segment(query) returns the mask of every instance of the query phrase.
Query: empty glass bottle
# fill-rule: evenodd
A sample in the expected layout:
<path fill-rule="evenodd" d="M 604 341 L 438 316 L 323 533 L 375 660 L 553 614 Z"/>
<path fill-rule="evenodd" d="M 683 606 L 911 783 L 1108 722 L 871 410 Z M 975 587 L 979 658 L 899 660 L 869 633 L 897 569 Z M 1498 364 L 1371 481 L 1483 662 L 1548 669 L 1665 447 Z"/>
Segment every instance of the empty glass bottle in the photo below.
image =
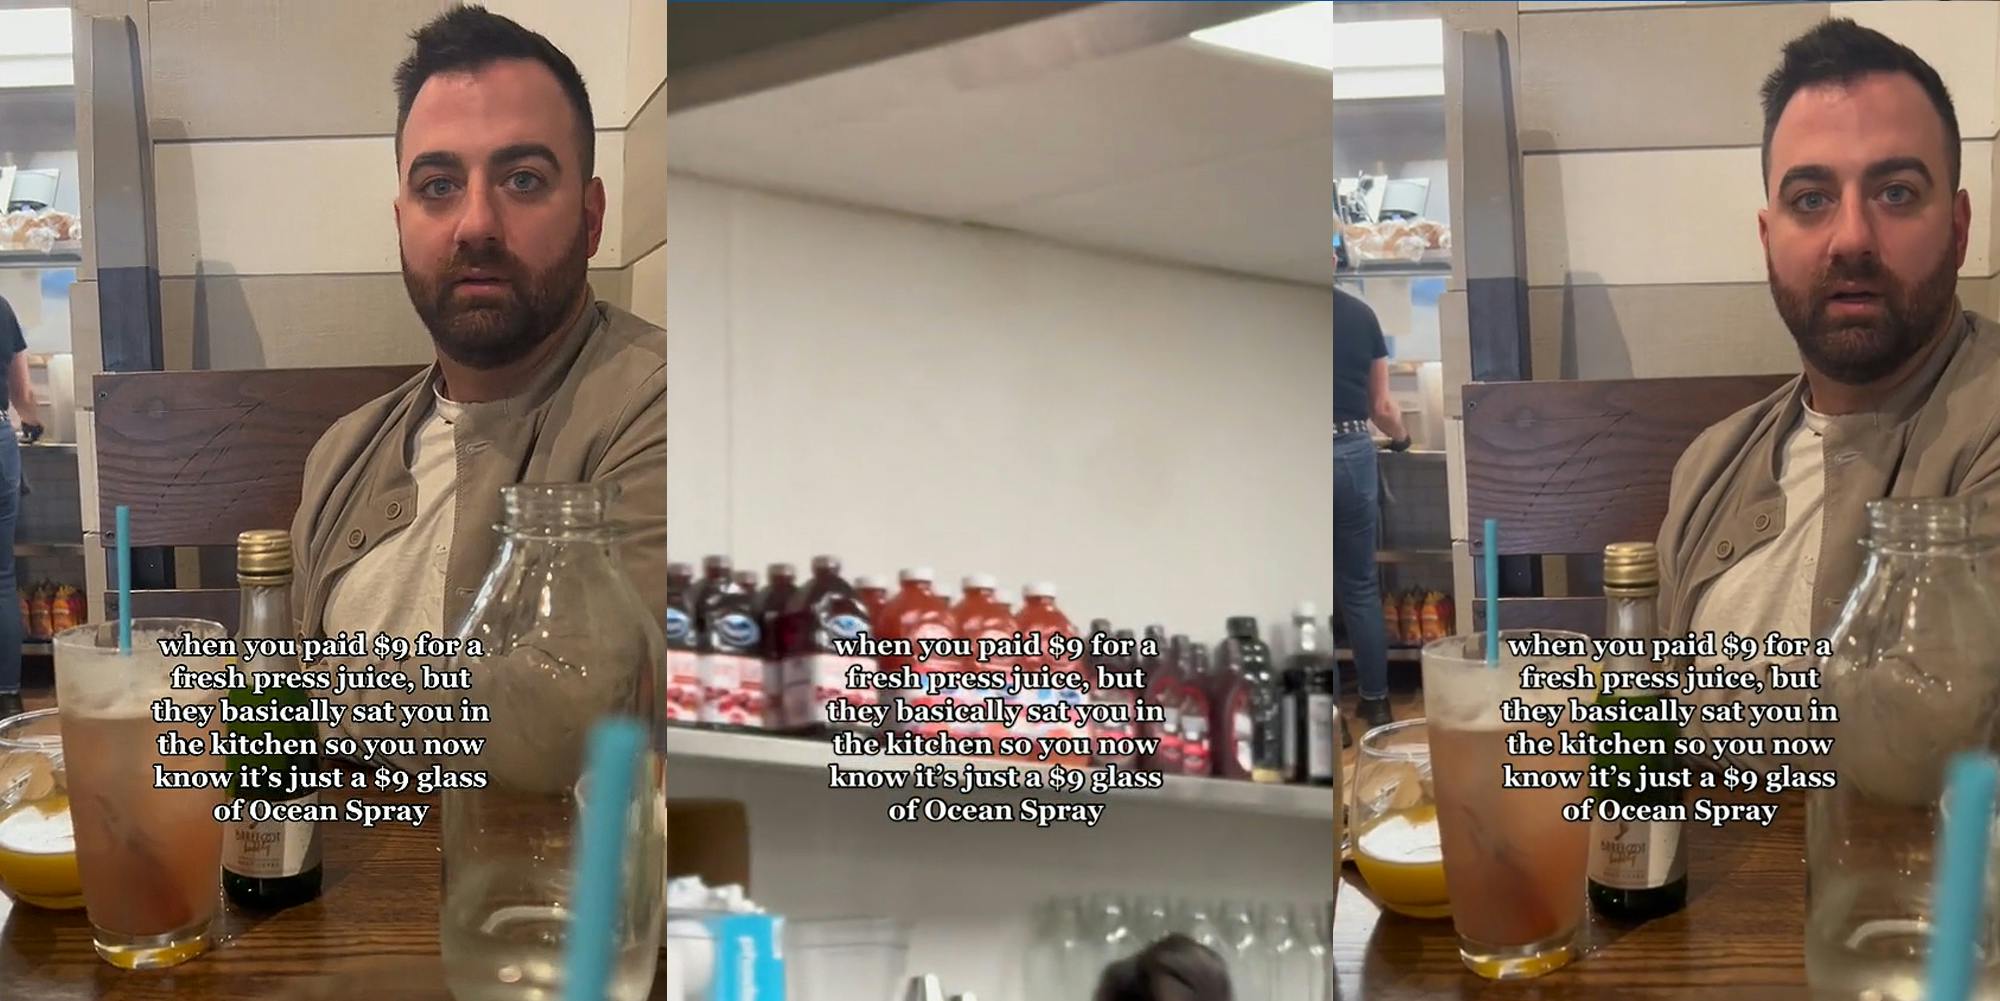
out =
<path fill-rule="evenodd" d="M 440 935 L 448 986 L 458 1001 L 520 1001 L 561 996 L 564 937 L 568 931 L 573 829 L 581 800 L 593 793 L 582 785 L 586 738 L 593 721 L 615 714 L 637 718 L 653 728 L 656 752 L 664 710 L 665 650 L 657 610 L 648 610 L 618 563 L 606 514 L 613 488 L 600 485 L 542 484 L 503 487 L 504 541 L 456 638 L 467 646 L 449 665 L 469 671 L 469 705 L 484 707 L 491 719 L 471 721 L 458 699 L 438 700 L 460 711 L 445 727 L 447 738 L 486 741 L 476 756 L 456 762 L 462 769 L 486 773 L 484 787 L 447 783 L 442 794 L 443 894 Z M 654 753 L 631 790 L 624 898 L 615 932 L 617 943 L 609 1001 L 642 1001 L 650 990 L 664 930 L 665 836 L 664 772 Z"/>
<path fill-rule="evenodd" d="M 1809 982 L 1815 987 L 1900 1001 L 1920 998 L 1930 927 L 1930 891 L 1946 762 L 1956 751 L 2000 748 L 2000 597 L 1987 581 L 1994 542 L 1974 536 L 1978 507 L 1964 498 L 1871 501 L 1867 562 L 1831 637 L 1832 652 L 1819 663 L 1819 691 L 1792 691 L 1792 703 L 1806 706 L 1808 740 L 1832 740 L 1823 757 L 1802 767 L 1833 770 L 1839 783 L 1808 792 L 1808 909 L 1806 952 Z M 2000 919 L 1989 906 L 1976 938 L 1980 952 L 1974 997 L 2000 1000 Z M 1994 900 L 1991 866 L 1987 899 Z"/>

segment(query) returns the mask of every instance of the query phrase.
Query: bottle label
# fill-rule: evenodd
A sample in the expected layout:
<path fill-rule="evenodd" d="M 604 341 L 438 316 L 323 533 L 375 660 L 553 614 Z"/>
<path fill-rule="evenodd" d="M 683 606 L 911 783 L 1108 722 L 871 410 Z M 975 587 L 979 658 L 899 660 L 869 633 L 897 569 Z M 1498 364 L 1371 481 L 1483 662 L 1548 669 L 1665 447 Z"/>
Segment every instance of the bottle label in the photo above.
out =
<path fill-rule="evenodd" d="M 761 636 L 761 630 L 757 622 L 749 615 L 739 613 L 722 616 L 712 626 L 711 646 L 718 651 L 752 652 L 757 649 Z"/>
<path fill-rule="evenodd" d="M 1185 741 L 1206 745 L 1207 737 L 1207 720 L 1205 716 L 1200 714 L 1190 713 L 1180 719 L 1181 732 Z"/>
<path fill-rule="evenodd" d="M 1253 770 L 1252 737 L 1252 721 L 1247 709 L 1238 709 L 1232 716 L 1234 744 L 1237 762 L 1243 774 L 1250 774 Z"/>
<path fill-rule="evenodd" d="M 694 721 L 698 719 L 703 698 L 698 655 L 692 651 L 670 649 L 667 653 L 668 683 L 667 696 L 667 719 L 674 721 Z"/>
<path fill-rule="evenodd" d="M 830 616 L 824 623 L 825 632 L 829 639 L 853 640 L 870 631 L 869 622 L 863 617 L 855 614 L 843 613 Z"/>
<path fill-rule="evenodd" d="M 1309 736 L 1307 768 L 1311 780 L 1329 780 L 1333 777 L 1337 753 L 1336 747 L 1335 702 L 1333 696 L 1324 694 L 1309 695 L 1307 711 Z"/>
<path fill-rule="evenodd" d="M 1618 822 L 1598 820 L 1593 822 L 1588 878 L 1603 885 L 1626 890 L 1645 890 L 1659 887 L 1684 877 L 1686 862 L 1681 838 L 1682 821 Z"/>
<path fill-rule="evenodd" d="M 223 868 L 238 875 L 253 878 L 279 878 L 293 876 L 317 867 L 321 861 L 317 822 L 312 821 L 250 820 L 246 819 L 230 824 L 224 846 Z M 287 806 L 317 806 L 319 799 L 317 791 L 295 799 L 284 801 Z"/>
<path fill-rule="evenodd" d="M 690 616 L 683 609 L 671 607 L 666 611 L 665 626 L 665 638 L 672 645 L 689 645 L 692 641 L 692 627 Z"/>

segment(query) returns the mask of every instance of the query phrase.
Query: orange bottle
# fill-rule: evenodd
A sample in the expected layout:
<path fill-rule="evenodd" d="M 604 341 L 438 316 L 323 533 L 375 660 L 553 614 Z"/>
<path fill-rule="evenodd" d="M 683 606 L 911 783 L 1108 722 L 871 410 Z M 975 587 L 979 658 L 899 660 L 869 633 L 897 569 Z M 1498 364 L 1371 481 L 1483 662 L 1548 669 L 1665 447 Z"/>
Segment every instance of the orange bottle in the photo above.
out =
<path fill-rule="evenodd" d="M 974 673 L 1011 675 L 1017 668 L 1018 657 L 994 656 L 982 661 L 977 659 L 980 640 L 1012 642 L 1020 626 L 1009 608 L 995 598 L 997 583 L 991 575 L 973 574 L 962 579 L 962 598 L 950 610 L 957 636 L 965 639 L 973 646 L 974 658 L 962 667 Z M 997 755 L 999 740 L 1009 736 L 1028 736 L 1025 732 L 1011 732 L 1002 724 L 954 724 L 952 731 L 957 737 L 984 736 L 993 739 Z M 976 704 L 990 698 L 1003 698 L 1003 691 L 994 689 L 960 689 L 950 693 L 955 701 Z"/>
<path fill-rule="evenodd" d="M 1085 673 L 1088 657 L 1072 657 L 1066 651 L 1058 652 L 1056 646 L 1078 638 L 1078 629 L 1056 605 L 1056 587 L 1053 583 L 1037 582 L 1024 587 L 1025 601 L 1017 617 L 1021 631 L 1028 635 L 1039 635 L 1042 655 L 1022 662 L 1023 670 Z M 1062 705 L 1068 719 L 1063 722 L 1035 724 L 1024 719 L 1017 731 L 1024 736 L 1075 741 L 1075 752 L 1052 754 L 1046 762 L 1087 769 L 1090 761 L 1086 739 L 1090 728 L 1075 720 L 1087 696 L 1075 688 L 1039 686 L 1021 691 L 1018 700 L 1023 705 Z"/>
<path fill-rule="evenodd" d="M 880 659 L 880 669 L 886 672 L 908 671 L 918 676 L 935 672 L 956 672 L 963 669 L 948 649 L 957 639 L 950 603 L 933 589 L 934 571 L 926 567 L 902 570 L 899 574 L 899 591 L 871 615 L 880 638 L 885 641 L 909 641 L 913 651 L 911 656 L 885 656 Z M 905 689 L 897 693 L 910 706 L 925 707 L 951 704 L 950 692 L 932 693 L 926 688 Z M 920 721 L 898 727 L 927 737 L 954 732 L 949 723 Z M 890 726 L 897 726 L 892 717 Z"/>
<path fill-rule="evenodd" d="M 72 598 L 75 590 L 65 584 L 57 588 L 54 596 L 51 600 L 50 613 L 52 635 L 59 634 L 76 624 L 73 612 Z"/>
<path fill-rule="evenodd" d="M 29 595 L 29 621 L 27 625 L 28 635 L 40 638 L 48 638 L 53 636 L 50 609 L 50 598 L 53 587 L 46 582 L 35 584 Z"/>
<path fill-rule="evenodd" d="M 879 579 L 871 575 L 860 575 L 855 578 L 854 587 L 856 596 L 868 610 L 871 622 L 876 624 L 878 634 L 883 620 L 881 614 L 883 609 L 891 599 L 885 587 Z"/>

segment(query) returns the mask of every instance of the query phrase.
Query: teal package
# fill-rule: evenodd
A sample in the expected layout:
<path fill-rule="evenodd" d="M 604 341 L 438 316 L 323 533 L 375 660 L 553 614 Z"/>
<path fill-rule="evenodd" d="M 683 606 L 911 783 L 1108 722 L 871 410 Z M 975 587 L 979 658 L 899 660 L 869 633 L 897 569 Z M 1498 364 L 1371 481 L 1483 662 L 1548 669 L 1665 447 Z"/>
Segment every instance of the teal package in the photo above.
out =
<path fill-rule="evenodd" d="M 761 914 L 729 914 L 712 916 L 709 922 L 715 945 L 715 987 L 711 1001 L 785 1001 L 786 982 L 782 947 L 784 919 L 780 916 Z"/>

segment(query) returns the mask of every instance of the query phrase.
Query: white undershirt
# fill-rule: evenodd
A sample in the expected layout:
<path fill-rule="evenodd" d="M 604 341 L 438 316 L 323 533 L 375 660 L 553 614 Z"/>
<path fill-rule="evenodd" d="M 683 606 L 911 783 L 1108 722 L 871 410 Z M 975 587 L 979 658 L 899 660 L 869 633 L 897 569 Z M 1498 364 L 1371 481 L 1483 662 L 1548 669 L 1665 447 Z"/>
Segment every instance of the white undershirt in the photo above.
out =
<path fill-rule="evenodd" d="M 465 406 L 437 395 L 433 410 L 409 445 L 409 467 L 416 484 L 413 516 L 405 528 L 392 534 L 354 563 L 332 586 L 323 618 L 328 636 L 359 630 L 413 638 L 422 632 L 443 636 L 446 580 L 454 522 L 456 463 L 454 427 Z"/>
<path fill-rule="evenodd" d="M 1691 624 L 1697 634 L 1712 629 L 1719 638 L 1730 631 L 1762 640 L 1773 630 L 1790 639 L 1810 636 L 1815 581 L 1821 546 L 1824 511 L 1824 432 L 1831 418 L 1807 408 L 1785 442 L 1778 478 L 1785 500 L 1784 527 L 1773 540 L 1746 553 L 1712 582 L 1697 602 Z"/>
<path fill-rule="evenodd" d="M 1785 441 L 1778 474 L 1785 501 L 1784 527 L 1773 540 L 1744 554 L 1712 582 L 1695 605 L 1691 626 L 1697 634 L 1713 630 L 1719 642 L 1730 631 L 1763 643 L 1771 632 L 1793 639 L 1810 637 L 1815 583 L 1821 547 L 1825 489 L 1824 434 L 1831 418 L 1807 409 Z M 1691 734 L 1708 738 L 1800 738 L 1806 736 L 1807 725 L 1767 721 L 1753 727 L 1747 714 L 1743 722 L 1701 721 L 1692 724 Z M 1703 688 L 1691 697 L 1698 705 L 1725 704 L 1734 701 L 1803 702 L 1799 692 L 1766 690 L 1762 695 L 1721 688 Z M 1731 765 L 1767 769 L 1788 760 L 1800 767 L 1815 767 L 1800 757 L 1728 753 L 1724 758 Z M 1755 662 L 1730 661 L 1724 656 L 1692 665 L 1710 671 L 1723 661 L 1735 669 L 1763 674 L 1763 665 L 1779 659 L 1791 671 L 1801 667 L 1788 659 L 1759 656 Z"/>

